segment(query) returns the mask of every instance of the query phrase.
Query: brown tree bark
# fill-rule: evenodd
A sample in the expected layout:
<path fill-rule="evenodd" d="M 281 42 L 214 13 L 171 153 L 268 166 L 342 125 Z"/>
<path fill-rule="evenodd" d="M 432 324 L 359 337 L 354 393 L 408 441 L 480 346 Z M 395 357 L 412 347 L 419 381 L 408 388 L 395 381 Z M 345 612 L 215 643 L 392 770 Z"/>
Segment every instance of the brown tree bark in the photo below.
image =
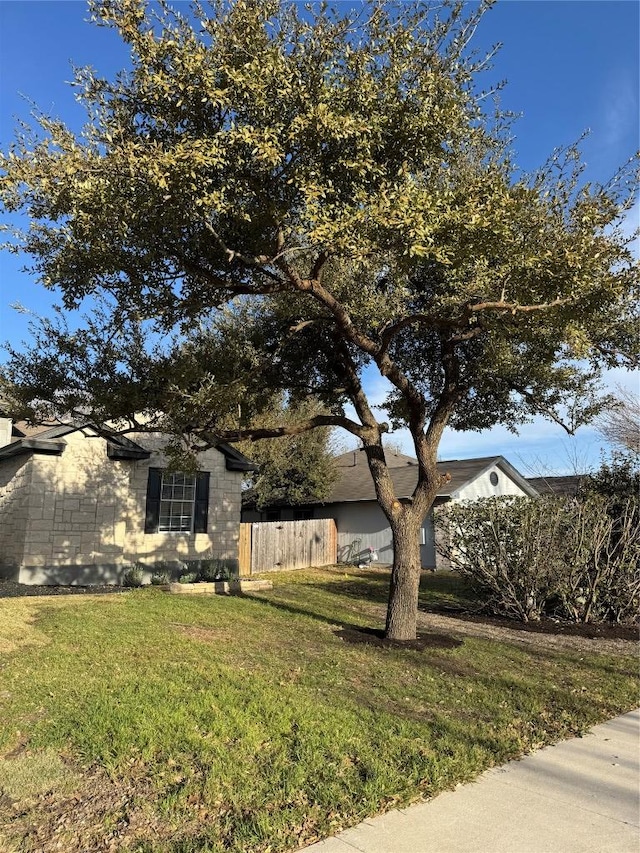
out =
<path fill-rule="evenodd" d="M 421 566 L 419 536 L 422 519 L 411 507 L 404 507 L 400 516 L 392 521 L 391 526 L 393 536 L 394 560 L 391 576 L 385 634 L 388 639 L 404 641 L 416 639 L 418 598 Z"/>

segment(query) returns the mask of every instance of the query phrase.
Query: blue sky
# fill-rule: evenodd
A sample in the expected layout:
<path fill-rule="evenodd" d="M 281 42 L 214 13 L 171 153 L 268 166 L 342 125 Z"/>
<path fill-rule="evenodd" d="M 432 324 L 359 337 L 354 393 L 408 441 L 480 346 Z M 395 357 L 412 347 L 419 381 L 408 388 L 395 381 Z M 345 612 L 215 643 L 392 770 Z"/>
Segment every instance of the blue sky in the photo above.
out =
<path fill-rule="evenodd" d="M 515 126 L 517 162 L 525 171 L 539 165 L 554 147 L 575 141 L 587 128 L 591 134 L 582 146 L 589 180 L 604 181 L 639 147 L 639 56 L 640 6 L 635 0 L 500 0 L 481 23 L 475 43 L 482 48 L 501 41 L 503 46 L 486 81 L 508 80 L 502 95 L 502 107 L 523 114 Z M 127 52 L 114 33 L 85 23 L 88 14 L 83 0 L 0 0 L 0 147 L 5 148 L 11 140 L 17 119 L 28 119 L 30 107 L 21 94 L 74 127 L 79 127 L 84 117 L 66 81 L 71 80 L 71 64 L 91 64 L 101 73 L 109 76 L 126 64 Z M 440 447 L 442 459 L 503 454 L 524 471 L 559 472 L 598 463 L 604 444 L 594 428 L 583 428 L 570 440 L 559 427 L 538 420 L 515 436 L 500 428 L 478 434 L 447 432 Z M 0 339 L 17 346 L 28 337 L 28 317 L 9 307 L 17 301 L 35 314 L 46 314 L 55 298 L 19 269 L 22 261 L 3 251 L 0 255 Z M 615 371 L 606 381 L 638 390 L 638 377 Z M 383 399 L 384 385 L 372 378 L 367 385 L 375 400 Z M 410 452 L 406 434 L 393 436 Z M 630 230 L 638 221 L 637 207 L 629 221 Z"/>

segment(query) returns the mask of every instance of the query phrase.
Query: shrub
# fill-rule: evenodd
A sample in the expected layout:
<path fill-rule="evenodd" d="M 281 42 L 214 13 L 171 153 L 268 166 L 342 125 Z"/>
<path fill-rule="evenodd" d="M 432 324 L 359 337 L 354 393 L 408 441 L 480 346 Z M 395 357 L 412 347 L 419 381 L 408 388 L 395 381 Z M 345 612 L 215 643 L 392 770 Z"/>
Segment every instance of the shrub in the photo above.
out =
<path fill-rule="evenodd" d="M 179 577 L 179 583 L 211 582 L 231 579 L 232 573 L 224 562 L 220 560 L 209 558 L 204 559 L 190 560 L 182 563 L 182 570 Z"/>
<path fill-rule="evenodd" d="M 554 577 L 559 569 L 553 544 L 557 536 L 555 527 L 558 522 L 557 514 L 548 512 L 546 504 L 526 498 L 499 497 L 459 504 L 451 504 L 436 514 L 443 532 L 437 549 L 449 560 L 452 568 L 467 577 L 486 608 L 494 612 L 527 621 L 539 619 L 554 588 Z M 556 521 L 550 528 L 547 522 L 547 515 Z"/>
<path fill-rule="evenodd" d="M 438 550 L 449 560 L 452 568 L 468 578 L 485 608 L 495 613 L 529 621 L 553 613 L 580 623 L 601 620 L 624 621 L 637 617 L 640 599 L 639 540 L 640 525 L 637 499 L 630 499 L 620 508 L 621 516 L 612 518 L 609 500 L 591 493 L 579 499 L 548 496 L 540 498 L 492 498 L 465 504 L 451 504 L 437 513 L 442 530 Z"/>
<path fill-rule="evenodd" d="M 608 508 L 611 515 L 618 518 L 622 509 L 630 499 L 637 499 L 640 495 L 640 457 L 633 454 L 619 452 L 614 454 L 610 461 L 605 461 L 598 470 L 584 477 L 581 482 L 580 491 L 581 496 L 585 497 L 591 494 L 599 495 L 607 500 Z"/>
<path fill-rule="evenodd" d="M 123 572 L 122 579 L 122 586 L 130 588 L 138 588 L 143 586 L 144 578 L 144 567 L 138 564 L 136 564 L 126 568 Z"/>
<path fill-rule="evenodd" d="M 179 577 L 180 582 L 185 583 L 223 581 L 228 580 L 235 575 L 223 561 L 211 558 L 204 559 L 188 560 L 182 564 L 182 570 Z"/>
<path fill-rule="evenodd" d="M 208 559 L 200 561 L 199 576 L 200 580 L 210 582 L 224 580 L 228 580 L 231 574 L 227 566 L 221 560 Z"/>
<path fill-rule="evenodd" d="M 162 560 L 153 563 L 153 574 L 150 582 L 157 585 L 178 581 L 181 575 L 190 570 L 184 561 L 176 560 Z"/>

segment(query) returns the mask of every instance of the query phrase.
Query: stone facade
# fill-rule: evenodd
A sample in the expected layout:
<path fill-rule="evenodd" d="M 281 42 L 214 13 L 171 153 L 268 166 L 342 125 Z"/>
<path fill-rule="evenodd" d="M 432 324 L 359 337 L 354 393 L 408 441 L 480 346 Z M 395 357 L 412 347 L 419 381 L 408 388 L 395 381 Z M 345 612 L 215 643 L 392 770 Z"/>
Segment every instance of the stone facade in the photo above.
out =
<path fill-rule="evenodd" d="M 144 533 L 148 472 L 150 467 L 163 468 L 168 464 L 163 452 L 167 438 L 157 434 L 131 436 L 141 447 L 151 452 L 150 459 L 109 459 L 107 453 L 107 441 L 86 427 L 64 436 L 65 448 L 59 456 L 31 453 L 0 460 L 0 574 L 29 584 L 94 584 L 119 583 L 125 569 L 138 561 L 151 571 L 155 563 L 210 558 L 221 560 L 231 568 L 237 567 L 242 471 L 227 470 L 225 456 L 215 448 L 199 456 L 200 470 L 210 472 L 207 533 Z"/>
<path fill-rule="evenodd" d="M 32 458 L 22 456 L 6 460 L 0 467 L 0 575 L 16 580 L 23 557 L 29 519 L 29 502 L 32 471 Z"/>

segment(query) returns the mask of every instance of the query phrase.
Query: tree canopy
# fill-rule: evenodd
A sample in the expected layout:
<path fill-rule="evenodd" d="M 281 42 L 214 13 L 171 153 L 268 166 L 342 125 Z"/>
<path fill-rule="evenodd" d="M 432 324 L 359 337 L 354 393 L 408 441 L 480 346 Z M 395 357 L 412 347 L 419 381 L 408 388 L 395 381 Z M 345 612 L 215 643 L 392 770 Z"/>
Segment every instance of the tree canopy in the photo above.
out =
<path fill-rule="evenodd" d="M 253 442 L 248 441 L 237 443 L 237 448 L 258 464 L 259 469 L 250 475 L 245 499 L 259 510 L 274 506 L 297 506 L 318 503 L 329 497 L 331 488 L 337 477 L 337 471 L 334 460 L 332 435 L 330 428 L 319 428 L 292 435 Z M 323 414 L 323 409 L 311 398 L 296 404 L 276 399 L 270 417 L 263 411 L 260 420 L 262 426 L 274 425 L 278 426 L 289 423 L 295 424 L 317 414 Z"/>
<path fill-rule="evenodd" d="M 363 442 L 382 508 L 394 530 L 395 558 L 391 598 L 411 587 L 404 612 L 416 601 L 417 544 L 401 554 L 438 492 L 437 447 L 444 428 L 478 429 L 501 423 L 513 428 L 540 413 L 571 429 L 600 410 L 593 393 L 602 368 L 637 365 L 637 267 L 621 225 L 637 190 L 637 160 L 631 160 L 604 186 L 584 182 L 577 147 L 555 151 L 534 175 L 520 173 L 511 153 L 510 121 L 481 89 L 482 72 L 492 58 L 473 53 L 472 36 L 489 4 L 367 2 L 343 15 L 321 4 L 306 10 L 267 0 L 215 0 L 186 14 L 140 0 L 94 0 L 95 23 L 116 29 L 131 51 L 131 69 L 108 81 L 87 68 L 76 71 L 77 96 L 87 107 L 88 123 L 79 137 L 55 119 L 41 115 L 39 132 L 21 135 L 0 160 L 0 197 L 7 211 L 24 211 L 32 224 L 13 247 L 30 255 L 34 275 L 63 298 L 59 316 L 42 324 L 31 353 L 12 355 L 7 392 L 33 410 L 76 411 L 132 429 L 141 411 L 146 429 L 164 428 L 201 446 L 224 440 L 298 434 L 316 427 L 341 426 Z M 388 406 L 394 424 L 409 426 L 419 465 L 418 485 L 408 505 L 396 501 L 380 438 L 387 428 L 368 401 L 363 382 L 364 369 L 377 370 L 394 387 Z M 283 392 L 294 401 L 314 398 L 326 412 L 279 425 L 256 426 Z M 66 329 L 66 312 L 94 299 L 91 315 L 80 330 Z M 240 402 L 244 421 L 228 425 Z"/>

